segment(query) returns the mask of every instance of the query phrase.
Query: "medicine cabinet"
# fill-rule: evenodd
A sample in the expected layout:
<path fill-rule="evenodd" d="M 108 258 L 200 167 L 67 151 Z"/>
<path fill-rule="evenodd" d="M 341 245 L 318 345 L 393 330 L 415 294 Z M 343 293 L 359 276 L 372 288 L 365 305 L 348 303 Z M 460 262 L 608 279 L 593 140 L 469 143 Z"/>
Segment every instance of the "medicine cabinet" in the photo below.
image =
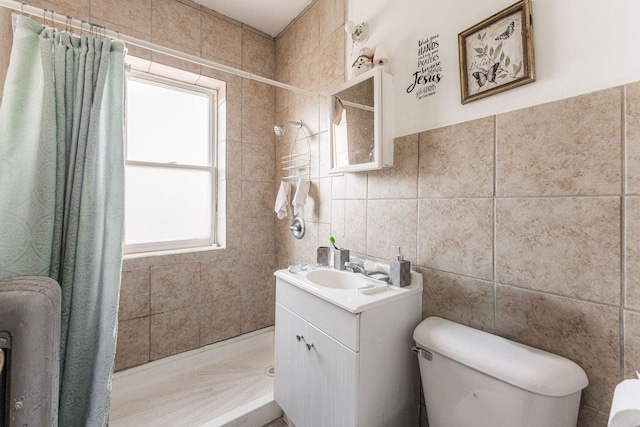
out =
<path fill-rule="evenodd" d="M 329 173 L 334 174 L 346 172 L 355 172 L 379 169 L 392 166 L 394 149 L 392 123 L 393 117 L 392 107 L 393 85 L 393 77 L 384 71 L 384 67 L 377 66 L 334 89 L 329 96 L 329 128 L 330 132 L 331 160 Z"/>

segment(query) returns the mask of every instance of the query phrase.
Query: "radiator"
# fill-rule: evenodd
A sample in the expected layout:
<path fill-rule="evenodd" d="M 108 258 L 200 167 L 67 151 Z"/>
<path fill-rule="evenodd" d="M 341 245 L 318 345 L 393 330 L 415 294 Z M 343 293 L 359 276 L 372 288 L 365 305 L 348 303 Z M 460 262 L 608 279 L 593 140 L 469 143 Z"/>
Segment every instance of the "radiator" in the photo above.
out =
<path fill-rule="evenodd" d="M 56 427 L 57 425 L 59 378 L 60 288 L 57 282 L 47 277 L 24 276 L 0 280 L 0 347 L 4 361 L 1 368 L 0 379 L 0 427 Z"/>

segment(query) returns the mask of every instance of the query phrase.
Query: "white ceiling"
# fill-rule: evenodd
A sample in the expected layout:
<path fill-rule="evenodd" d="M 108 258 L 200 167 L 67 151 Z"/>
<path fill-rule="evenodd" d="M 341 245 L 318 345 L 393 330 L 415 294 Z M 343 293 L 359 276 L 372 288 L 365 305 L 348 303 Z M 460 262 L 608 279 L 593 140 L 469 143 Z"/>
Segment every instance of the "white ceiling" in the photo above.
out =
<path fill-rule="evenodd" d="M 222 14 L 246 24 L 274 37 L 280 33 L 283 29 L 311 3 L 311 0 L 193 0 L 197 3 L 214 10 Z"/>

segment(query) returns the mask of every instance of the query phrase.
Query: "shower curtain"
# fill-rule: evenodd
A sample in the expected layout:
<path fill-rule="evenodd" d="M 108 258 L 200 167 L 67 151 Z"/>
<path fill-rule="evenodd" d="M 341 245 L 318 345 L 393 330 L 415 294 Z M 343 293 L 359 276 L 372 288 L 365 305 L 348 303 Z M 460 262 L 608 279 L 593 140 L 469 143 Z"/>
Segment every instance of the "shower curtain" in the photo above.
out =
<path fill-rule="evenodd" d="M 124 44 L 89 36 L 77 37 L 49 28 L 44 28 L 26 17 L 18 16 L 14 40 L 0 114 L 0 279 L 13 276 L 32 275 L 49 276 L 60 283 L 62 294 L 59 409 L 59 426 L 107 426 L 110 401 L 111 377 L 114 361 L 124 216 L 124 162 L 123 158 L 124 108 Z"/>

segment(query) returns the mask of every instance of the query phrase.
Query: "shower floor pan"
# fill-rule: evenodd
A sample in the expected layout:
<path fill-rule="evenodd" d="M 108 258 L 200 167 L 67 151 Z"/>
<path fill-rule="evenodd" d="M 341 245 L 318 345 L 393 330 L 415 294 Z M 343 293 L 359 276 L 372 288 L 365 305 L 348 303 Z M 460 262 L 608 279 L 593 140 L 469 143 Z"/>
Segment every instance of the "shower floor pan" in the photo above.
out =
<path fill-rule="evenodd" d="M 273 390 L 273 326 L 232 339 L 159 360 L 114 374 L 112 400 L 110 416 L 110 427 L 148 427 L 177 426 L 184 427 L 207 426 L 262 426 L 282 416 L 282 411 L 274 401 Z"/>

